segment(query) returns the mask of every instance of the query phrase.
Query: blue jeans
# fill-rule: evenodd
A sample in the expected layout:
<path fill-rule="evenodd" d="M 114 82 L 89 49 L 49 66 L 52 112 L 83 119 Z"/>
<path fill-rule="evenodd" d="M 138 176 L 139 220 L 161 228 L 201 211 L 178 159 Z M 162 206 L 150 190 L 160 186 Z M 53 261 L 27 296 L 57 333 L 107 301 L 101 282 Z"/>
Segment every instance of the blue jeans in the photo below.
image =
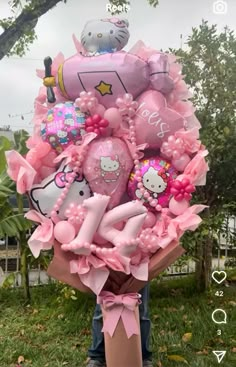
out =
<path fill-rule="evenodd" d="M 142 302 L 139 307 L 140 323 L 141 334 L 142 356 L 143 360 L 147 360 L 152 358 L 152 353 L 149 349 L 150 334 L 151 328 L 151 322 L 149 318 L 148 306 L 149 294 L 149 285 L 147 285 L 139 292 L 142 297 Z M 101 331 L 103 326 L 103 318 L 101 310 L 100 305 L 97 304 L 95 308 L 92 324 L 92 344 L 88 352 L 88 356 L 92 359 L 97 360 L 101 362 L 105 362 L 105 348 L 103 332 Z"/>

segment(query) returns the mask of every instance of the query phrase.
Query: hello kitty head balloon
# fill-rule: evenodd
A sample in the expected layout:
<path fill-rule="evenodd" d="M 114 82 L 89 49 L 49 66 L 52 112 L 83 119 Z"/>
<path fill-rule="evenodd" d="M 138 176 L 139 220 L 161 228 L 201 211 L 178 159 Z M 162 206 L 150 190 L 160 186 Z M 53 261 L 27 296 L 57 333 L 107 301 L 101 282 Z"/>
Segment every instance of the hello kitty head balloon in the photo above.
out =
<path fill-rule="evenodd" d="M 32 203 L 37 210 L 42 214 L 50 218 L 50 214 L 57 200 L 60 196 L 64 187 L 69 180 L 71 176 L 72 170 L 69 165 L 65 165 L 63 161 L 62 163 L 57 171 L 46 178 L 39 184 L 33 186 L 30 192 L 30 198 Z M 70 187 L 68 194 L 64 200 L 59 212 L 58 215 L 60 219 L 65 219 L 65 211 L 69 208 L 70 204 L 80 205 L 83 201 L 91 196 L 90 188 L 86 180 L 83 176 L 78 174 Z"/>
<path fill-rule="evenodd" d="M 81 37 L 81 41 L 84 48 L 87 52 L 92 53 L 109 53 L 121 50 L 127 44 L 130 35 L 128 29 L 129 24 L 127 20 L 123 19 L 115 18 L 108 18 L 110 19 L 91 20 L 87 22 L 82 32 Z"/>
<path fill-rule="evenodd" d="M 163 207 L 167 207 L 171 196 L 171 182 L 176 178 L 178 173 L 171 164 L 171 163 L 160 157 L 152 157 L 150 158 L 145 158 L 140 161 L 140 167 L 143 189 L 148 192 L 149 196 L 153 199 L 157 200 L 157 204 Z M 150 210 L 154 210 L 149 204 L 147 199 L 138 185 L 139 181 L 138 181 L 134 171 L 130 175 L 128 186 L 128 192 L 129 196 L 133 199 L 138 199 L 144 201 L 144 205 L 148 207 Z"/>

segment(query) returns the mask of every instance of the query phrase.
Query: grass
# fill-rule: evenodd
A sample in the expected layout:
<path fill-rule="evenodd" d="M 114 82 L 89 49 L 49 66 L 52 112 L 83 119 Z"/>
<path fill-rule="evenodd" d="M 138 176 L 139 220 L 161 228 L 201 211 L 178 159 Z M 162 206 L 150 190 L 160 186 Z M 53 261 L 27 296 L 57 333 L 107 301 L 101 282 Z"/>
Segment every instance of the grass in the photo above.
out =
<path fill-rule="evenodd" d="M 218 367 L 217 358 L 213 355 L 212 350 L 228 350 L 222 363 L 223 367 L 235 367 L 236 363 L 236 288 L 233 282 L 229 287 L 221 286 L 213 289 L 207 294 L 199 294 L 195 291 L 193 279 L 189 277 L 184 279 L 170 280 L 165 280 L 160 283 L 156 280 L 152 282 L 150 306 L 153 327 L 152 332 L 152 348 L 154 352 L 154 367 L 188 366 L 193 367 Z M 20 355 L 24 358 L 23 367 L 82 367 L 86 365 L 87 357 L 86 353 L 91 341 L 90 329 L 95 299 L 91 296 L 81 293 L 76 301 L 62 296 L 60 292 L 63 286 L 49 285 L 32 289 L 32 305 L 24 307 L 21 290 L 12 289 L 8 290 L 0 290 L 0 367 L 15 367 Z M 215 325 L 210 317 L 215 308 L 222 308 L 226 311 L 228 318 L 227 325 Z M 223 290 L 225 296 L 221 297 L 215 296 L 216 290 Z M 217 335 L 218 328 L 222 331 L 222 335 Z M 66 290 L 66 296 L 71 295 L 70 291 Z"/>

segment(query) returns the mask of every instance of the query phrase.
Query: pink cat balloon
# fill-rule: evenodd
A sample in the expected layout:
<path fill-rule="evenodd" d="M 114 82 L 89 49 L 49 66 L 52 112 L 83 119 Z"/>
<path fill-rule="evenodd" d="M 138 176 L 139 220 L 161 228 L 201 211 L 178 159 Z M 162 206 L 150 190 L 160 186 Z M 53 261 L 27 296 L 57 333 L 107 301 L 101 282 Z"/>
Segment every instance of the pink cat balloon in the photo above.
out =
<path fill-rule="evenodd" d="M 174 134 L 175 132 L 184 127 L 184 118 L 179 114 L 173 110 L 167 107 L 166 98 L 159 92 L 151 90 L 145 92 L 137 99 L 139 106 L 136 111 L 136 115 L 134 119 L 136 128 L 136 134 L 137 144 L 148 143 L 150 148 L 160 148 L 162 144 L 167 138 L 169 136 Z"/>
<path fill-rule="evenodd" d="M 77 41 L 79 45 L 78 53 L 67 59 L 58 67 L 52 87 L 56 84 L 57 89 L 66 99 L 75 100 L 82 91 L 94 91 L 96 97 L 101 104 L 106 107 L 115 107 L 116 99 L 127 93 L 131 93 L 135 99 L 151 85 L 152 88 L 166 94 L 172 91 L 174 85 L 173 81 L 169 76 L 169 64 L 167 55 L 157 51 L 151 53 L 150 57 L 140 57 L 132 53 L 126 52 L 122 50 L 128 41 L 129 37 L 128 24 L 127 20 L 123 20 L 116 18 L 92 20 L 87 22 L 81 36 L 81 44 Z"/>
<path fill-rule="evenodd" d="M 88 153 L 83 166 L 83 172 L 87 181 L 88 181 L 92 191 L 104 195 L 111 196 L 111 199 L 109 203 L 109 209 L 119 204 L 121 198 L 125 191 L 130 172 L 133 166 L 133 161 L 126 145 L 120 138 L 108 137 L 93 141 L 90 146 Z"/>
<path fill-rule="evenodd" d="M 69 181 L 71 177 L 72 172 L 72 168 L 63 161 L 57 171 L 50 175 L 46 178 L 39 184 L 33 185 L 29 193 L 30 198 L 33 205 L 40 213 L 49 218 L 54 206 L 61 194 L 65 186 Z M 82 175 L 78 174 L 75 178 L 65 199 L 62 205 L 58 214 L 60 219 L 66 219 L 66 211 L 73 202 L 76 205 L 82 204 L 83 200 L 88 198 L 91 196 L 91 192 L 89 186 L 87 182 Z"/>
<path fill-rule="evenodd" d="M 177 177 L 178 173 L 173 167 L 171 163 L 159 157 L 145 158 L 140 161 L 140 170 L 142 174 L 142 182 L 145 190 L 146 189 L 153 199 L 157 199 L 157 203 L 162 207 L 167 207 L 171 197 L 170 186 L 171 181 Z M 133 171 L 130 176 L 130 179 L 128 185 L 128 192 L 129 196 L 133 199 L 139 199 L 144 201 L 144 205 L 148 207 L 151 211 L 153 208 L 149 205 L 147 200 L 143 198 L 142 194 L 138 188 L 138 182 Z"/>

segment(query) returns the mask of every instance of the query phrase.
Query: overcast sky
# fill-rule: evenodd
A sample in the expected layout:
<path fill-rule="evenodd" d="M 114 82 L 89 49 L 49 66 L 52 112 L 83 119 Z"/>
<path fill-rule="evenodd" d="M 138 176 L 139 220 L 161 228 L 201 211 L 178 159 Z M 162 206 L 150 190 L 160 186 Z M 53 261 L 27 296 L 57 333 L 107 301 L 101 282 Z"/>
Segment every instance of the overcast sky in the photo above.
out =
<path fill-rule="evenodd" d="M 35 72 L 36 68 L 43 68 L 43 58 L 48 55 L 52 57 L 56 56 L 58 52 L 62 51 L 66 58 L 74 54 L 75 50 L 72 38 L 73 32 L 79 38 L 84 25 L 87 20 L 110 16 L 106 11 L 107 0 L 67 0 L 67 4 L 60 3 L 52 10 L 39 19 L 36 29 L 38 38 L 30 48 L 29 52 L 22 58 L 13 57 L 0 60 L 0 103 L 1 111 L 0 126 L 11 125 L 13 130 L 20 128 L 30 129 L 31 114 L 26 114 L 33 110 L 33 102 L 41 85 L 41 79 L 37 78 Z M 132 47 L 134 43 L 140 39 L 153 48 L 164 49 L 180 47 L 180 35 L 183 34 L 183 43 L 191 32 L 192 27 L 199 26 L 202 19 L 208 20 L 210 24 L 217 24 L 220 32 L 227 25 L 236 32 L 236 0 L 218 1 L 218 12 L 227 4 L 227 14 L 216 14 L 213 9 L 215 0 L 160 0 L 160 5 L 155 9 L 148 5 L 147 0 L 131 0 L 131 10 L 126 14 L 121 14 L 129 19 L 131 36 L 126 50 Z M 0 0 L 0 17 L 9 16 L 8 0 Z M 24 114 L 24 121 L 19 117 L 9 117 L 9 113 L 12 116 Z"/>

